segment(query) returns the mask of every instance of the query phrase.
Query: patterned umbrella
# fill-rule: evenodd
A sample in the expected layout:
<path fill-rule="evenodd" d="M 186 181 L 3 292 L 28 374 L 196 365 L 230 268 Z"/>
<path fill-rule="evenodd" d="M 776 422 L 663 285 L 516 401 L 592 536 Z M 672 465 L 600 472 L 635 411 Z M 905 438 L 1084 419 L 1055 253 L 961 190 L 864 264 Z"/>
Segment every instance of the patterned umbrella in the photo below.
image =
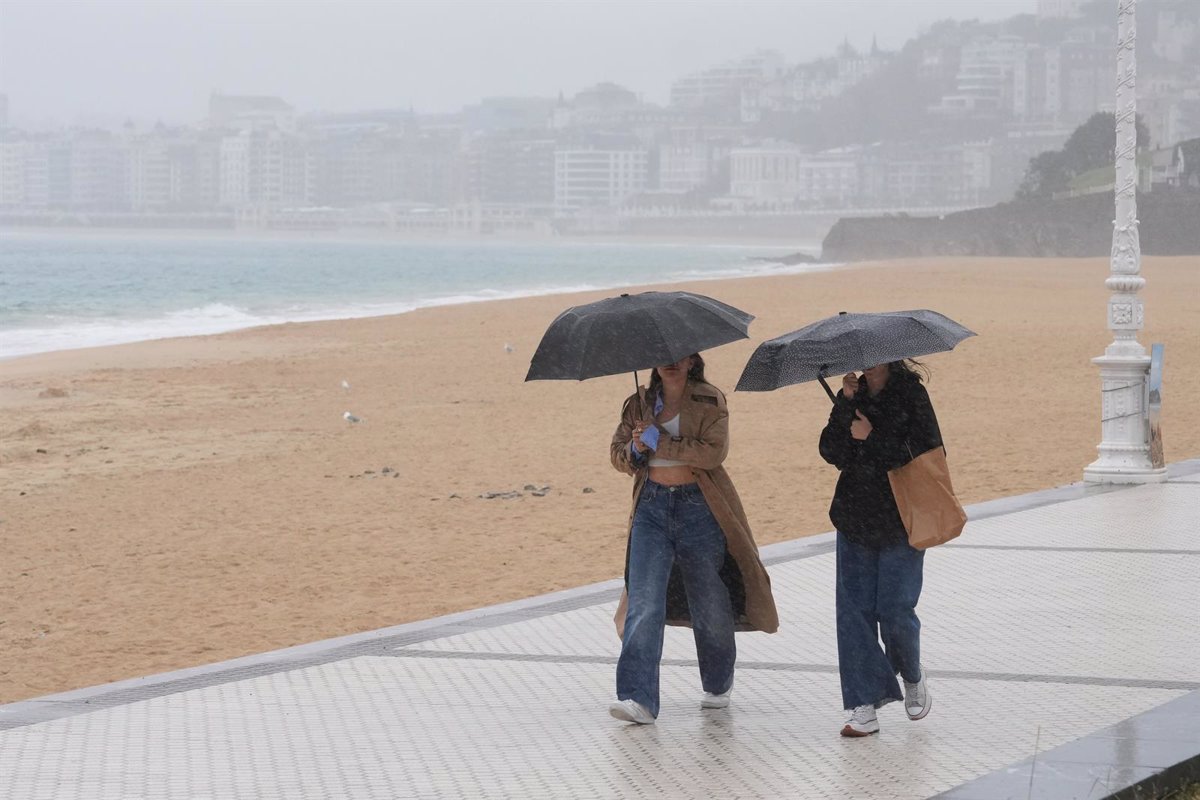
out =
<path fill-rule="evenodd" d="M 754 316 L 703 295 L 679 291 L 626 294 L 567 309 L 552 322 L 538 345 L 525 380 L 578 380 L 639 370 L 674 363 L 689 355 L 723 344 L 748 337 L 748 326 Z"/>
<path fill-rule="evenodd" d="M 825 376 L 863 370 L 881 364 L 952 349 L 958 342 L 976 334 L 963 326 L 939 313 L 927 309 L 877 313 L 841 313 L 763 343 L 755 350 L 745 367 L 735 390 L 744 391 L 768 391 L 796 383 L 819 380 L 832 399 L 833 393 L 824 380 Z"/>

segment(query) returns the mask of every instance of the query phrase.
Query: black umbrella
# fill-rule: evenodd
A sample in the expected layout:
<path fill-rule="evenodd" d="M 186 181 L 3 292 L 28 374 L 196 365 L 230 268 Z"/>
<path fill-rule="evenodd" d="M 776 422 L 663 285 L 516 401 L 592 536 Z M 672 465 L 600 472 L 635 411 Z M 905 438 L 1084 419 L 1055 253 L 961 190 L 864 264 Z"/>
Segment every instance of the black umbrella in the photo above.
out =
<path fill-rule="evenodd" d="M 762 343 L 754 352 L 745 367 L 735 390 L 768 391 L 796 383 L 819 380 L 831 399 L 835 396 L 824 379 L 828 375 L 859 371 L 881 364 L 952 349 L 958 342 L 976 334 L 963 326 L 939 313 L 927 309 L 877 313 L 841 313 Z"/>
<path fill-rule="evenodd" d="M 748 326 L 755 316 L 703 295 L 679 291 L 626 294 L 567 309 L 552 322 L 538 345 L 525 380 L 579 380 L 646 369 L 677 362 L 687 356 L 723 344 L 748 337 Z"/>

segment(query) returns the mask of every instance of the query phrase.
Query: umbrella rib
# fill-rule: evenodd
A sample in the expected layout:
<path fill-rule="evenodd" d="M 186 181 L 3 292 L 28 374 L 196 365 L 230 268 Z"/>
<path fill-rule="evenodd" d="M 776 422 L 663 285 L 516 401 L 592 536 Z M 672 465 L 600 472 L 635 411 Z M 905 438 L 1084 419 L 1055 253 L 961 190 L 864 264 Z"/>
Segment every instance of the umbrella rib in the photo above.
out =
<path fill-rule="evenodd" d="M 857 362 L 866 365 L 866 354 L 863 345 L 862 338 L 862 332 L 857 328 L 851 328 L 852 339 L 857 350 Z M 864 370 L 869 367 L 863 366 Z"/>
<path fill-rule="evenodd" d="M 658 339 L 666 345 L 668 341 L 661 328 L 657 316 L 650 314 L 652 315 L 648 315 L 658 336 Z M 660 366 L 659 364 L 654 366 Z"/>
<path fill-rule="evenodd" d="M 585 345 L 578 351 L 578 363 L 576 366 L 577 373 L 581 375 L 580 380 L 584 380 L 591 377 L 597 377 L 590 375 L 584 375 L 584 364 L 587 363 L 589 354 L 591 349 L 591 335 L 592 329 L 595 325 L 599 315 L 589 315 L 581 318 L 581 323 L 585 328 L 581 338 Z"/>

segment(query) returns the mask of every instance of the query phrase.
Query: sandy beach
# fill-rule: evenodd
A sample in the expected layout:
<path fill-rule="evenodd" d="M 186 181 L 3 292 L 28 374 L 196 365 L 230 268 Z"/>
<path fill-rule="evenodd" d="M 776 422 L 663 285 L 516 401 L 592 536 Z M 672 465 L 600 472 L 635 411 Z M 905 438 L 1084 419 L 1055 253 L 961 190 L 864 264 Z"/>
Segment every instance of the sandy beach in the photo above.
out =
<path fill-rule="evenodd" d="M 606 450 L 623 399 L 633 388 L 628 374 L 579 383 L 523 383 L 530 356 L 547 324 L 563 309 L 610 293 L 551 296 L 425 309 L 394 317 L 284 325 L 219 335 L 41 355 L 0 361 L 0 703 L 284 647 L 617 577 L 621 571 L 631 480 L 610 468 Z M 816 383 L 760 395 L 731 392 L 755 344 L 835 312 L 935 308 L 979 332 L 953 352 L 931 357 L 931 390 L 961 498 L 970 503 L 1078 481 L 1100 438 L 1098 357 L 1112 338 L 1105 326 L 1107 259 L 943 259 L 858 265 L 830 272 L 672 285 L 714 296 L 757 315 L 750 339 L 706 353 L 710 380 L 730 393 L 732 451 L 727 462 L 760 544 L 824 532 L 836 472 L 820 460 L 815 445 L 830 406 Z M 1139 341 L 1166 343 L 1163 430 L 1168 462 L 1200 455 L 1200 257 L 1145 259 L 1146 328 Z M 550 488 L 536 497 L 526 487 Z"/>

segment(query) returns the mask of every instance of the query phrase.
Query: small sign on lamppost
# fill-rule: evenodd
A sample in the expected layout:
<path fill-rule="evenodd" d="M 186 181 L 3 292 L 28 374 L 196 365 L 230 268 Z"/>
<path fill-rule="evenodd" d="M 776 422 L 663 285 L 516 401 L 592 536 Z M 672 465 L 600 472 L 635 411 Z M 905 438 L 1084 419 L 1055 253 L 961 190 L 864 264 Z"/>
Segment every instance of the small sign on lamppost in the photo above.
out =
<path fill-rule="evenodd" d="M 1164 344 L 1152 344 L 1147 399 L 1147 420 L 1152 468 L 1161 469 L 1166 466 L 1161 433 L 1161 415 Z"/>

